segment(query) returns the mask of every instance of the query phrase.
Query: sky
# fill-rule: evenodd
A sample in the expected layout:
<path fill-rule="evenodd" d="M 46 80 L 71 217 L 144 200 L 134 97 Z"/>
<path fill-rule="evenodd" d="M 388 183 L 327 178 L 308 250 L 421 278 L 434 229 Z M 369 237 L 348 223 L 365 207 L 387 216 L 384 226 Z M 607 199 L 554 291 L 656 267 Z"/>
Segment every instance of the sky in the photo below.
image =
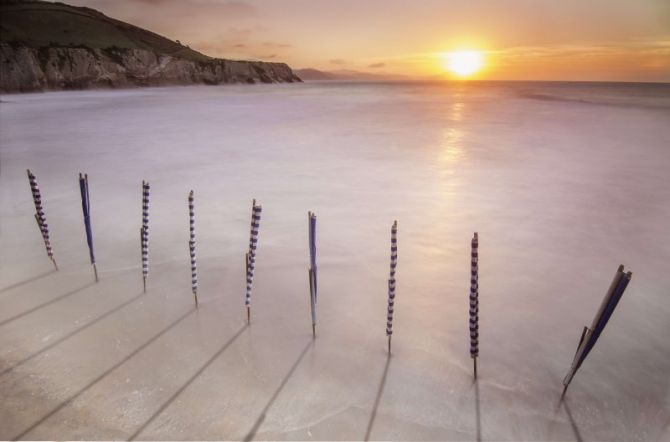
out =
<path fill-rule="evenodd" d="M 314 68 L 327 71 L 351 70 L 419 78 L 438 78 L 449 75 L 444 68 L 444 54 L 450 51 L 467 50 L 482 51 L 485 66 L 472 78 L 493 80 L 656 81 L 670 82 L 670 0 L 354 0 L 63 0 L 70 4 L 93 7 L 110 16 L 153 31 L 214 57 L 287 62 L 292 68 Z"/>

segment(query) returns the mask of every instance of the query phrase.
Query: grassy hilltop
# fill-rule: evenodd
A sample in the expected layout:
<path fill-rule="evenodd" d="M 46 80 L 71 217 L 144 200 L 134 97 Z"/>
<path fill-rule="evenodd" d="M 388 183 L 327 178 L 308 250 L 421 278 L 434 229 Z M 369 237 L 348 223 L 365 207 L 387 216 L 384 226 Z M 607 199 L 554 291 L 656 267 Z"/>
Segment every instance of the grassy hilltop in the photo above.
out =
<path fill-rule="evenodd" d="M 158 54 L 162 54 L 193 61 L 206 61 L 212 58 L 155 33 L 109 17 L 100 12 L 90 8 L 70 6 L 59 2 L 55 3 L 35 0 L 1 0 L 0 5 L 0 42 L 35 48 L 54 47 L 81 47 L 104 50 L 111 48 L 148 50 Z"/>

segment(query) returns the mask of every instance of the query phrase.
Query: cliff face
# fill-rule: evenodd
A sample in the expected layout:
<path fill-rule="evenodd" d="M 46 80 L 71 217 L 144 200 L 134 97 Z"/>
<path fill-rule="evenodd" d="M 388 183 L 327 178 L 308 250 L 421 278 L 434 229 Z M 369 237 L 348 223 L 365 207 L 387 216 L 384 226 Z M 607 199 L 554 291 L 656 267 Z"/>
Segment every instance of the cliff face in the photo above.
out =
<path fill-rule="evenodd" d="M 0 92 L 21 92 L 108 87 L 114 88 L 121 87 L 171 85 L 241 83 L 272 83 L 301 81 L 286 64 L 261 62 L 211 59 L 197 61 L 179 58 L 143 49 L 119 48 L 93 49 L 85 47 L 52 47 L 32 48 L 14 44 L 0 43 Z"/>

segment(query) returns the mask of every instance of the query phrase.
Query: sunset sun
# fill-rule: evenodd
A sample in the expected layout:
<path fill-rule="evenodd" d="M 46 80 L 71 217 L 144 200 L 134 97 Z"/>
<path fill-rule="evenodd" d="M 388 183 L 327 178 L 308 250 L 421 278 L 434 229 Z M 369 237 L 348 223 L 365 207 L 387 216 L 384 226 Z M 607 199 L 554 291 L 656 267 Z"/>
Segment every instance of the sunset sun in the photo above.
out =
<path fill-rule="evenodd" d="M 462 50 L 460 51 L 448 52 L 443 55 L 443 65 L 444 69 L 460 77 L 468 77 L 479 71 L 482 67 L 484 62 L 482 52 L 471 50 Z"/>

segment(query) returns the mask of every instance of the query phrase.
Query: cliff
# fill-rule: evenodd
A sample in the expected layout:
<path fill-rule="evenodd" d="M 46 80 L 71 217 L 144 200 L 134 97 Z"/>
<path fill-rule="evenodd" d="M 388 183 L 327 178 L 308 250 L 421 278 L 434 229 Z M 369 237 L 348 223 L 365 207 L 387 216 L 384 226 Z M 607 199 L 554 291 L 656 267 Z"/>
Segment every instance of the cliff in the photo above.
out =
<path fill-rule="evenodd" d="M 49 90 L 170 85 L 243 83 L 272 83 L 301 81 L 286 64 L 251 61 L 240 61 L 212 58 L 154 33 L 108 17 L 98 11 L 56 3 L 25 1 L 3 1 L 0 6 L 0 92 L 24 92 Z"/>
<path fill-rule="evenodd" d="M 19 92 L 106 87 L 117 88 L 139 86 L 242 83 L 272 83 L 301 81 L 286 64 L 212 59 L 205 61 L 193 61 L 140 49 L 125 49 L 117 48 L 103 49 L 55 47 L 36 48 L 0 43 L 0 92 Z"/>

